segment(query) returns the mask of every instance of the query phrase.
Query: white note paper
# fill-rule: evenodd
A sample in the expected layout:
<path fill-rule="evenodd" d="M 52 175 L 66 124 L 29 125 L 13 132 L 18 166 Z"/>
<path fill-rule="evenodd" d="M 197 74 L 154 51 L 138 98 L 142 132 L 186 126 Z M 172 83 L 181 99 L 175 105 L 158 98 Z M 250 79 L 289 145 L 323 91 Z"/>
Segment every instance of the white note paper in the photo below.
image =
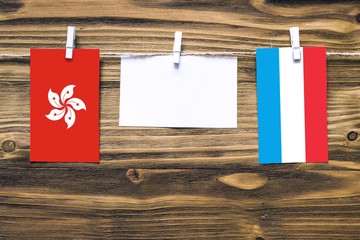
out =
<path fill-rule="evenodd" d="M 128 126 L 161 127 L 196 128 L 237 128 L 237 57 L 181 56 L 180 64 L 174 64 L 172 60 L 173 56 L 148 56 L 146 57 L 121 57 L 121 64 L 120 107 L 119 126 Z"/>

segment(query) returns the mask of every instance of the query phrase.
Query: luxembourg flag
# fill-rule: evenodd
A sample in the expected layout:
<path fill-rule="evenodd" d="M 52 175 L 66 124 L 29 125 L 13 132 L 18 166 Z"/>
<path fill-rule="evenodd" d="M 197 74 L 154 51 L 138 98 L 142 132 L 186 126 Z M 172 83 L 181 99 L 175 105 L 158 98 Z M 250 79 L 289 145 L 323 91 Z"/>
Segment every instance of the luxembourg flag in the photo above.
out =
<path fill-rule="evenodd" d="M 292 47 L 287 48 L 265 48 L 256 50 L 257 88 L 258 114 L 259 164 L 315 162 L 328 162 L 327 116 L 327 84 L 326 61 L 326 47 L 307 47 L 301 48 L 301 60 L 295 61 L 292 55 Z"/>

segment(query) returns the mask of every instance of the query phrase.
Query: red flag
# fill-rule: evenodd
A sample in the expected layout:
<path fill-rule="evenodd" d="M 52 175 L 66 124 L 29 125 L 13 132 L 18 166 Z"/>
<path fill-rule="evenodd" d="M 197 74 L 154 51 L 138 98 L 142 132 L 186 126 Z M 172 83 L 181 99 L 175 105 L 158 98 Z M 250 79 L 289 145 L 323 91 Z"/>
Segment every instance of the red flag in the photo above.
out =
<path fill-rule="evenodd" d="M 99 162 L 99 69 L 100 65 L 98 49 L 74 49 L 73 59 L 65 59 L 65 49 L 31 49 L 30 52 L 31 103 L 30 112 L 30 162 Z"/>

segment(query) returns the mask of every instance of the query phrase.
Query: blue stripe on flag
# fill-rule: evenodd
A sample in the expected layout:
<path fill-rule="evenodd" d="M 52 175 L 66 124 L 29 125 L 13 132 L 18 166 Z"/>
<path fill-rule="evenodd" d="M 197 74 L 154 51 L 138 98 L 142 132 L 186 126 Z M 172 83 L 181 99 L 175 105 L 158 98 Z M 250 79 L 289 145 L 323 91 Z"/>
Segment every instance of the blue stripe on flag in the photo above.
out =
<path fill-rule="evenodd" d="M 282 156 L 281 155 L 281 130 L 280 107 L 280 96 L 279 49 L 277 48 L 269 48 L 267 49 L 256 49 L 256 56 L 257 92 L 258 110 L 258 134 L 259 156 L 259 164 L 281 163 Z"/>

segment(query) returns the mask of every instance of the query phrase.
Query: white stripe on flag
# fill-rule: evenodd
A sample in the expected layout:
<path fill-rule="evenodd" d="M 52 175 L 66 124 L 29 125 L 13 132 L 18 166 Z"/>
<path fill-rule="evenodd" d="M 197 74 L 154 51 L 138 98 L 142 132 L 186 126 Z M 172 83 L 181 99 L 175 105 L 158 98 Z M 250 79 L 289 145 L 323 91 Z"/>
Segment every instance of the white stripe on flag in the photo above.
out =
<path fill-rule="evenodd" d="M 301 48 L 301 60 L 294 62 L 292 54 L 292 48 L 280 48 L 279 51 L 280 85 L 280 100 L 281 122 L 281 136 L 282 158 L 282 162 L 284 163 L 305 162 L 306 158 L 305 145 L 305 121 L 304 98 L 304 87 L 303 48 Z"/>

